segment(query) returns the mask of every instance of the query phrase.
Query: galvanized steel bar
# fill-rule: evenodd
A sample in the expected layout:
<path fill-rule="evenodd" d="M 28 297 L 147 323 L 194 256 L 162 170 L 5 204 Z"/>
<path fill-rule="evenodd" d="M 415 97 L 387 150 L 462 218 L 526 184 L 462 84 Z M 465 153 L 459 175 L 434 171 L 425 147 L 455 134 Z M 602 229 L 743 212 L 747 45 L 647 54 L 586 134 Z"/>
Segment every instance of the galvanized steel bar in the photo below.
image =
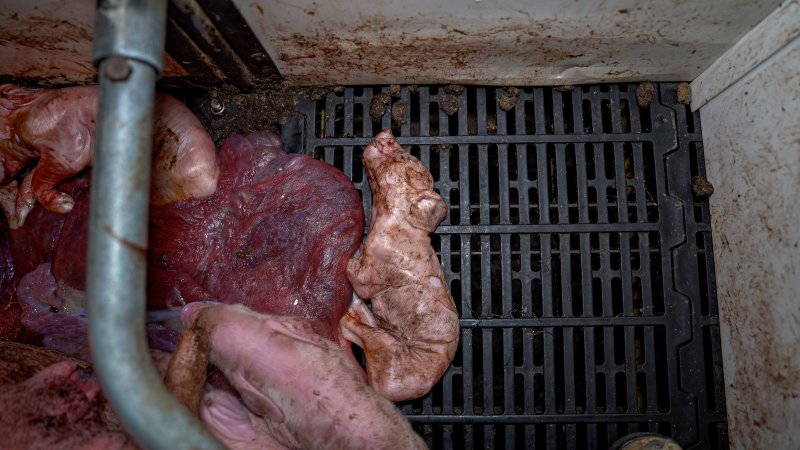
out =
<path fill-rule="evenodd" d="M 194 416 L 168 393 L 151 360 L 145 337 L 145 295 L 148 206 L 155 83 L 162 65 L 166 14 L 166 0 L 102 0 L 98 7 L 93 61 L 99 67 L 100 95 L 97 122 L 97 135 L 92 182 L 87 288 L 89 301 L 90 339 L 95 369 L 104 392 L 114 410 L 118 413 L 125 428 L 142 447 L 157 449 L 210 449 L 223 448 Z"/>

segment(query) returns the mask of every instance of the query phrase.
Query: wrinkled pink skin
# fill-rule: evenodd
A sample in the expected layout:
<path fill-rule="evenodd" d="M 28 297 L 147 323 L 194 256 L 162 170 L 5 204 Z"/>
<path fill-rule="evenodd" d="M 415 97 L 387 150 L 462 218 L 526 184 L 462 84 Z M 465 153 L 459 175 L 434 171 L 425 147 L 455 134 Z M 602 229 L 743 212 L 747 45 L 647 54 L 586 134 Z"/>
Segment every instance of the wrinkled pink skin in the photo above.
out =
<path fill-rule="evenodd" d="M 294 317 L 257 314 L 243 305 L 224 305 L 197 302 L 186 306 L 181 313 L 184 328 L 197 327 L 208 332 L 211 344 L 210 361 L 219 367 L 241 395 L 241 401 L 227 392 L 212 390 L 204 395 L 201 407 L 201 419 L 231 449 L 297 448 L 314 449 L 410 449 L 425 448 L 424 444 L 395 406 L 361 381 L 355 374 L 354 363 L 338 345 L 316 334 L 307 320 Z"/>
<path fill-rule="evenodd" d="M 74 361 L 60 361 L 47 366 L 26 381 L 0 386 L 0 447 L 6 449 L 116 449 L 136 449 L 135 444 L 123 433 L 110 430 L 102 416 L 103 406 L 98 381 L 83 373 Z"/>
<path fill-rule="evenodd" d="M 91 164 L 95 133 L 99 89 L 95 87 L 77 87 L 54 90 L 42 89 L 27 89 L 11 85 L 1 85 L 0 90 L 0 159 L 2 166 L 0 177 L 0 203 L 4 208 L 11 228 L 20 228 L 37 200 L 51 212 L 68 213 L 74 205 L 74 199 L 56 188 Z M 167 94 L 156 94 L 151 204 L 160 205 L 187 198 L 202 198 L 212 194 L 216 189 L 216 180 L 219 172 L 213 142 L 196 117 L 182 103 Z M 39 162 L 23 179 L 19 187 L 14 179 L 37 157 Z"/>
<path fill-rule="evenodd" d="M 445 372 L 456 352 L 459 336 L 459 321 L 456 308 L 446 284 L 440 264 L 430 242 L 429 235 L 446 215 L 447 208 L 440 196 L 434 191 L 431 174 L 418 160 L 403 150 L 388 130 L 384 130 L 364 149 L 363 158 L 373 199 L 369 233 L 363 245 L 348 264 L 347 273 L 355 292 L 360 298 L 372 300 L 372 309 L 359 299 L 355 299 L 340 324 L 344 337 L 364 349 L 369 384 L 388 399 L 395 401 L 414 399 L 426 394 Z"/>

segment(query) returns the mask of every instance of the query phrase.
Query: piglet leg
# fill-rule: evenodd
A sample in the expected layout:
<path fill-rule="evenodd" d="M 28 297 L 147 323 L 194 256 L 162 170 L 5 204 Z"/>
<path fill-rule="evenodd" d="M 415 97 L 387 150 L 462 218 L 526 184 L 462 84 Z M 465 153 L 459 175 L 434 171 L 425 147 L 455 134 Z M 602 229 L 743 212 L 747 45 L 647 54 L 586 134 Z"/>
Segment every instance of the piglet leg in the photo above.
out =
<path fill-rule="evenodd" d="M 56 189 L 59 185 L 75 176 L 89 164 L 91 159 L 91 150 L 88 146 L 91 141 L 91 136 L 75 137 L 75 145 L 87 147 L 70 153 L 67 159 L 64 155 L 55 150 L 49 149 L 43 150 L 38 164 L 32 178 L 31 186 L 38 201 L 47 209 L 53 212 L 65 214 L 72 210 L 74 202 L 71 196 Z"/>
<path fill-rule="evenodd" d="M 201 397 L 206 378 L 206 373 L 209 360 L 210 343 L 206 331 L 199 328 L 190 328 L 183 333 L 170 360 L 164 381 L 167 388 L 175 397 L 195 415 L 199 414 Z"/>
<path fill-rule="evenodd" d="M 27 165 L 38 157 L 38 152 L 22 145 L 13 145 L 11 139 L 18 139 L 16 136 L 8 140 L 4 140 L 0 139 L 0 160 L 2 163 L 2 170 L 0 178 L 0 182 L 7 183 L 16 177 Z"/>
<path fill-rule="evenodd" d="M 4 186 L 0 187 L 0 204 L 6 216 L 10 229 L 17 229 L 21 227 L 28 215 L 35 205 L 36 200 L 31 186 L 35 168 L 23 178 L 21 185 L 14 180 Z"/>

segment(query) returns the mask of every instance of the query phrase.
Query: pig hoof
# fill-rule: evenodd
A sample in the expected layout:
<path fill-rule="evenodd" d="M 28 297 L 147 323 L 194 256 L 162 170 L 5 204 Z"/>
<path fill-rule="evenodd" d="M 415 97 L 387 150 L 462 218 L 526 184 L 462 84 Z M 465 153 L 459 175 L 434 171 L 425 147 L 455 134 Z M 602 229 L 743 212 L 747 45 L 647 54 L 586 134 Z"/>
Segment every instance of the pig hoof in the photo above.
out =
<path fill-rule="evenodd" d="M 56 198 L 52 201 L 50 201 L 46 198 L 40 198 L 40 203 L 47 209 L 53 212 L 63 214 L 67 214 L 73 209 L 74 205 L 74 199 L 70 196 L 64 193 L 58 193 Z"/>

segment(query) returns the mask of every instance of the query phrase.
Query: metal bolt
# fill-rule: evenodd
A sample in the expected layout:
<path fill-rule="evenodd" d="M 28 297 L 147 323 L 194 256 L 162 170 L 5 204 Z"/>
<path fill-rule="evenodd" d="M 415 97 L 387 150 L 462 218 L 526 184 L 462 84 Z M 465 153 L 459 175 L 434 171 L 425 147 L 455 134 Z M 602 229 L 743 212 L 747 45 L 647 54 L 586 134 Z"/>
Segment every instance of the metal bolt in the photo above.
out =
<path fill-rule="evenodd" d="M 266 56 L 262 53 L 261 52 L 257 52 L 252 54 L 251 53 L 250 58 L 254 61 L 252 62 L 260 63 L 264 62 L 266 60 Z"/>
<path fill-rule="evenodd" d="M 129 78 L 132 71 L 132 69 L 127 59 L 117 56 L 111 56 L 103 64 L 103 71 L 105 76 L 112 81 L 123 81 Z"/>
<path fill-rule="evenodd" d="M 216 115 L 221 115 L 225 110 L 225 106 L 222 101 L 216 98 L 211 98 L 210 103 L 211 112 Z"/>

